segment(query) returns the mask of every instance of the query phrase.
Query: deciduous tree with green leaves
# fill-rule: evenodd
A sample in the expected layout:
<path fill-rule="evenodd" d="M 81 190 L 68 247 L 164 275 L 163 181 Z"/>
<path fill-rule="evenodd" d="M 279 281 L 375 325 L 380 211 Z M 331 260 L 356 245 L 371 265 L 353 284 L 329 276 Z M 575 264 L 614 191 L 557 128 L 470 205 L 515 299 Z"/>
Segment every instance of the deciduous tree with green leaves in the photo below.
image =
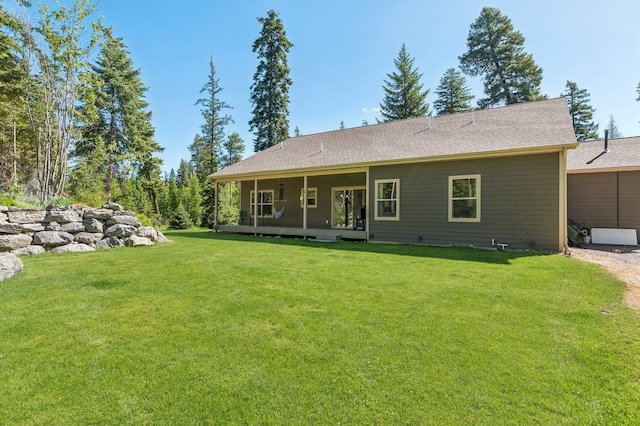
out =
<path fill-rule="evenodd" d="M 399 52 L 398 56 L 394 61 L 397 71 L 387 74 L 389 80 L 385 80 L 383 85 L 384 95 L 383 101 L 380 105 L 383 122 L 393 121 L 407 118 L 424 116 L 430 114 L 429 107 L 426 98 L 430 89 L 423 90 L 423 86 L 420 82 L 422 75 L 418 73 L 418 68 L 413 67 L 414 60 L 410 55 L 404 43 Z"/>
<path fill-rule="evenodd" d="M 284 140 L 289 137 L 289 89 L 292 83 L 287 56 L 293 44 L 287 39 L 283 23 L 274 10 L 269 10 L 267 17 L 256 18 L 262 26 L 260 36 L 253 42 L 253 52 L 257 54 L 259 62 L 253 78 L 253 83 L 250 89 L 253 118 L 249 121 L 250 129 L 255 133 L 254 146 L 254 151 L 259 152 Z"/>
<path fill-rule="evenodd" d="M 598 139 L 598 126 L 593 120 L 593 114 L 595 110 L 590 104 L 590 93 L 585 89 L 580 89 L 574 81 L 567 81 L 566 86 L 566 90 L 563 94 L 566 99 L 573 125 L 577 141 L 584 141 Z"/>
<path fill-rule="evenodd" d="M 442 115 L 451 114 L 459 112 L 469 111 L 473 109 L 470 101 L 474 98 L 466 84 L 466 80 L 462 73 L 454 68 L 449 68 L 441 79 L 436 91 L 437 98 L 433 104 L 437 115 Z"/>
<path fill-rule="evenodd" d="M 99 39 L 101 24 L 99 20 L 91 23 L 92 31 L 88 36 L 86 32 L 87 22 L 96 10 L 96 3 L 89 0 L 76 0 L 69 8 L 58 2 L 55 11 L 47 2 L 39 6 L 40 20 L 34 27 L 27 21 L 21 22 L 21 41 L 25 56 L 24 63 L 29 74 L 34 76 L 26 87 L 26 96 L 30 119 L 35 134 L 39 135 L 36 149 L 40 196 L 42 201 L 50 195 L 60 196 L 65 189 L 69 149 L 77 133 L 75 122 L 76 107 L 80 92 L 80 74 L 87 69 L 89 55 Z M 25 8 L 31 8 L 31 2 L 27 0 L 17 0 Z"/>
<path fill-rule="evenodd" d="M 461 69 L 466 74 L 472 76 L 482 76 L 486 98 L 479 99 L 478 106 L 484 108 L 503 104 L 507 105 L 546 98 L 541 94 L 540 87 L 542 79 L 542 68 L 535 63 L 531 54 L 525 53 L 524 48 L 525 37 L 519 32 L 515 30 L 510 19 L 501 13 L 498 8 L 485 7 L 470 29 L 467 40 L 467 51 L 459 57 Z"/>

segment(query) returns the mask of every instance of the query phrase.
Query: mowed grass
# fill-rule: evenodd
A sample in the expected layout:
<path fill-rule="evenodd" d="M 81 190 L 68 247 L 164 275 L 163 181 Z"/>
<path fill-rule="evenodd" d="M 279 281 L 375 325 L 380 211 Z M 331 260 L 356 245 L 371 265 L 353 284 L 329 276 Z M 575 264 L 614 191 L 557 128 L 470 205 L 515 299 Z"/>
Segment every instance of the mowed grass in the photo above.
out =
<path fill-rule="evenodd" d="M 596 267 L 556 255 L 513 253 L 468 249 L 356 243 L 323 243 L 286 239 L 239 237 L 198 231 L 168 233 L 174 243 L 150 247 L 24 258 L 25 272 L 0 284 L 0 424 L 475 424 L 635 424 L 640 418 L 640 316 L 622 303 L 624 285 Z"/>

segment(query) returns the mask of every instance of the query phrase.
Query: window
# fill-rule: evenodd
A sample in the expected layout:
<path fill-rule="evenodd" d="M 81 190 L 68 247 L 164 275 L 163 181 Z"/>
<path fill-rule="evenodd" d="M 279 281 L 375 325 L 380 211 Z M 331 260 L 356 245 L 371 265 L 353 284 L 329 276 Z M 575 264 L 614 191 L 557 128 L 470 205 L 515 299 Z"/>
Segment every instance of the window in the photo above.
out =
<path fill-rule="evenodd" d="M 317 206 L 317 188 L 307 188 L 307 194 L 306 199 L 307 207 L 310 208 L 316 208 Z M 301 188 L 300 196 L 301 204 L 301 208 L 304 208 L 304 199 L 305 201 L 304 192 L 304 188 Z"/>
<path fill-rule="evenodd" d="M 273 217 L 273 210 L 274 190 L 264 190 L 262 191 L 258 191 L 258 217 Z M 250 203 L 251 209 L 250 215 L 253 216 L 255 212 L 255 191 L 252 190 L 250 193 L 251 201 Z"/>
<path fill-rule="evenodd" d="M 454 222 L 480 222 L 480 195 L 481 179 L 480 175 L 467 175 L 463 176 L 449 176 L 449 206 L 448 210 L 449 216 L 449 221 Z"/>
<path fill-rule="evenodd" d="M 399 220 L 399 179 L 391 179 L 389 180 L 376 180 L 375 183 L 376 192 L 375 203 L 375 220 Z"/>

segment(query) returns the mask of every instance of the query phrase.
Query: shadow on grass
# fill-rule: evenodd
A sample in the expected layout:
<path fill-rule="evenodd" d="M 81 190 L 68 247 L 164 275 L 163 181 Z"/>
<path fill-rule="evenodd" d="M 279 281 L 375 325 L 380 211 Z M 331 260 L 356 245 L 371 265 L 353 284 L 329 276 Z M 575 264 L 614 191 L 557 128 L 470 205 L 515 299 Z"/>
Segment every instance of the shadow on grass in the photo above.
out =
<path fill-rule="evenodd" d="M 168 237 L 190 238 L 221 241 L 248 242 L 275 245 L 281 245 L 305 247 L 319 247 L 329 250 L 374 253 L 394 255 L 478 262 L 497 264 L 508 264 L 512 261 L 521 258 L 537 256 L 547 256 L 552 254 L 547 252 L 501 251 L 468 247 L 447 247 L 423 245 L 375 243 L 359 241 L 358 242 L 348 241 L 322 242 L 311 239 L 306 239 L 291 237 L 264 236 L 258 237 L 247 235 L 223 233 L 216 233 L 210 230 L 201 229 L 199 230 L 174 230 L 166 232 Z"/>

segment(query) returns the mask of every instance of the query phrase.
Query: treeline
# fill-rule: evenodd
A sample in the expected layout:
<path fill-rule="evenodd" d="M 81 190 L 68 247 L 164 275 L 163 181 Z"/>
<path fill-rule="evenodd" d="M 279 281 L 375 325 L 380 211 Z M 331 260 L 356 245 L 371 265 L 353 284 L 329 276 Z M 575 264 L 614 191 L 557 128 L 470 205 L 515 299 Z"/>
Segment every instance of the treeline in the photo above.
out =
<path fill-rule="evenodd" d="M 36 10 L 29 0 L 16 0 L 23 10 L 11 15 L 0 5 L 0 194 L 19 195 L 41 202 L 61 202 L 70 200 L 96 206 L 110 199 L 149 217 L 152 221 L 182 228 L 196 225 L 209 226 L 213 225 L 215 189 L 208 175 L 241 160 L 245 143 L 236 132 L 227 133 L 232 117 L 226 112 L 231 108 L 221 98 L 222 86 L 217 78 L 213 58 L 209 60 L 209 73 L 197 100 L 203 120 L 200 131 L 189 146 L 191 157 L 181 161 L 179 169 L 162 176 L 160 154 L 163 148 L 155 141 L 149 106 L 145 100 L 146 88 L 124 42 L 96 16 L 96 3 L 89 0 L 76 0 L 68 7 L 56 2 L 56 8 L 43 4 Z M 384 94 L 380 109 L 383 121 L 436 114 L 440 115 L 547 98 L 541 93 L 542 69 L 524 49 L 524 37 L 498 9 L 485 7 L 471 25 L 467 40 L 467 51 L 459 56 L 459 65 L 447 70 L 436 88 L 432 111 L 427 99 L 430 90 L 423 87 L 421 76 L 406 46 L 402 45 L 394 64 L 396 68 L 383 83 Z M 289 88 L 292 82 L 286 56 L 293 45 L 287 38 L 284 26 L 277 13 L 270 9 L 266 17 L 257 18 L 262 30 L 251 47 L 259 60 L 250 90 L 252 117 L 248 124 L 255 137 L 253 141 L 254 151 L 261 151 L 289 137 Z M 581 141 L 598 138 L 598 126 L 594 121 L 589 92 L 568 79 L 565 92 L 577 139 Z M 237 217 L 238 188 L 232 183 L 220 185 L 218 221 L 231 224 Z M 466 81 L 466 76 L 482 78 L 484 94 L 475 105 Z M 612 137 L 621 136 L 612 117 L 608 125 Z M 294 136 L 302 135 L 296 126 Z M 38 16 L 32 23 L 27 16 Z M 640 83 L 636 89 L 640 100 Z"/>

